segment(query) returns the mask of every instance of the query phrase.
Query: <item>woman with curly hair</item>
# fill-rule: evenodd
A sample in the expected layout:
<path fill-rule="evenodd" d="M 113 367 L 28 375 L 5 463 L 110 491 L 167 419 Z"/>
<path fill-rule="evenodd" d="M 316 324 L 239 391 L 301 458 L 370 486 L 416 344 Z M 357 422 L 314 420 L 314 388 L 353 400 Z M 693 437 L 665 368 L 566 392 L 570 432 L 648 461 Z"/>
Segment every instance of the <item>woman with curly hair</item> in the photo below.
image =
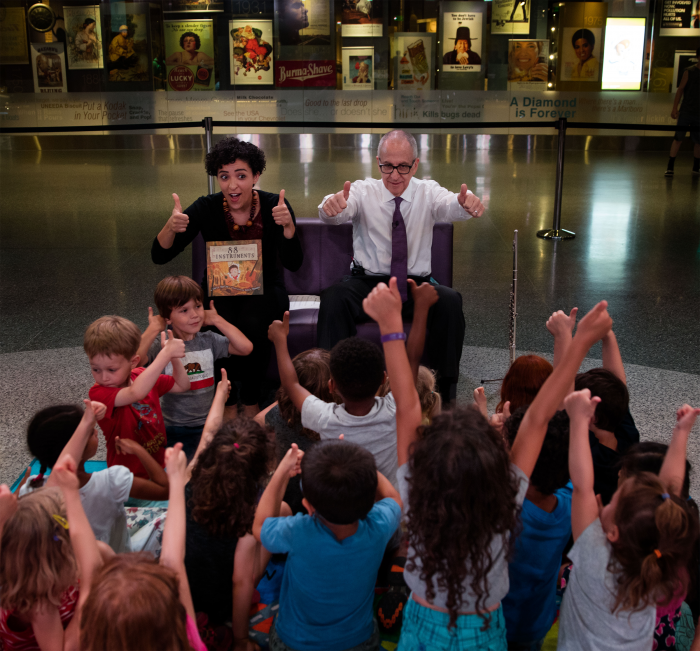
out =
<path fill-rule="evenodd" d="M 255 416 L 259 411 L 258 403 L 271 349 L 266 330 L 273 320 L 281 320 L 285 311 L 289 309 L 289 297 L 277 265 L 278 259 L 285 268 L 295 272 L 303 263 L 303 254 L 296 230 L 294 212 L 284 197 L 285 191 L 275 194 L 254 189 L 267 165 L 264 152 L 254 145 L 231 137 L 218 142 L 206 156 L 205 167 L 208 174 L 216 178 L 221 191 L 212 195 L 201 197 L 183 211 L 177 194 L 173 194 L 174 207 L 168 220 L 153 242 L 151 256 L 155 264 L 166 264 L 181 252 L 200 234 L 205 243 L 214 242 L 232 247 L 241 241 L 254 242 L 259 253 L 255 266 L 239 273 L 235 279 L 214 269 L 214 273 L 194 280 L 201 282 L 207 301 L 216 298 L 216 310 L 225 320 L 234 325 L 253 343 L 253 352 L 247 356 L 223 359 L 219 363 L 227 369 L 229 379 L 241 381 L 240 399 L 246 416 Z M 228 400 L 234 411 L 238 396 L 232 395 Z"/>

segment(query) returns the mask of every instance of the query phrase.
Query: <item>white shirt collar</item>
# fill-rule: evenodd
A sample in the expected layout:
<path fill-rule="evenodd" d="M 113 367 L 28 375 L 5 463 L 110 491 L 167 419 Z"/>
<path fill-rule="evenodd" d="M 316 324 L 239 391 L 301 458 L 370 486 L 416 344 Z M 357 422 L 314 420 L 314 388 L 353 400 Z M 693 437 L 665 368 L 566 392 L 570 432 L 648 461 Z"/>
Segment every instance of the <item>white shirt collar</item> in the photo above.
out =
<path fill-rule="evenodd" d="M 411 203 L 414 195 L 416 186 L 415 177 L 412 177 L 407 188 L 400 196 L 405 202 Z M 380 180 L 382 187 L 382 202 L 393 202 L 395 197 L 386 187 L 381 179 Z"/>

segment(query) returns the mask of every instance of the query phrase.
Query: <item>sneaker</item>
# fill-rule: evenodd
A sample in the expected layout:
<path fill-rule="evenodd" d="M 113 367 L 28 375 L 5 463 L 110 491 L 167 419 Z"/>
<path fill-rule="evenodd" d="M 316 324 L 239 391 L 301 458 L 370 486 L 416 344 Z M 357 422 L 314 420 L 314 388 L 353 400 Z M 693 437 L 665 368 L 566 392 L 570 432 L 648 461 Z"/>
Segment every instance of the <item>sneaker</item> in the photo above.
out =
<path fill-rule="evenodd" d="M 673 177 L 674 175 L 674 169 L 668 168 L 665 172 L 664 176 L 667 177 Z"/>

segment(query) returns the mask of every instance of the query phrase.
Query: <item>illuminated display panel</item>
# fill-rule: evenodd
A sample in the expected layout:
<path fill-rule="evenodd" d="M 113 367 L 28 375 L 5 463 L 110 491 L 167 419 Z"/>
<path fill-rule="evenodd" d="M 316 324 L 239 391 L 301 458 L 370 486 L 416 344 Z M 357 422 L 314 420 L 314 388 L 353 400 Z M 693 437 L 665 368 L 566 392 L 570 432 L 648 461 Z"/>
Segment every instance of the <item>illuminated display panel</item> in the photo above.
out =
<path fill-rule="evenodd" d="M 607 18 L 606 25 L 604 54 L 603 59 L 602 90 L 640 90 L 643 67 L 645 47 L 645 18 Z"/>

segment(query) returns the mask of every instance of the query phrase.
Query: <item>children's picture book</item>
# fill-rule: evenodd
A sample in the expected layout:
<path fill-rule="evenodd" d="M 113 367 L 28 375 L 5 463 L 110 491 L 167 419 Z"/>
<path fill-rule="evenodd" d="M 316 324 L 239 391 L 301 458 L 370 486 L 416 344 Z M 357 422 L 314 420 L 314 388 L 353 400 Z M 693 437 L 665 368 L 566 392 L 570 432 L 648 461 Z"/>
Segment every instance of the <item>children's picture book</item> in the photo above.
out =
<path fill-rule="evenodd" d="M 245 295 L 263 295 L 263 275 L 262 242 L 259 238 L 255 240 L 223 241 L 206 242 L 207 260 L 207 290 L 209 298 Z"/>

